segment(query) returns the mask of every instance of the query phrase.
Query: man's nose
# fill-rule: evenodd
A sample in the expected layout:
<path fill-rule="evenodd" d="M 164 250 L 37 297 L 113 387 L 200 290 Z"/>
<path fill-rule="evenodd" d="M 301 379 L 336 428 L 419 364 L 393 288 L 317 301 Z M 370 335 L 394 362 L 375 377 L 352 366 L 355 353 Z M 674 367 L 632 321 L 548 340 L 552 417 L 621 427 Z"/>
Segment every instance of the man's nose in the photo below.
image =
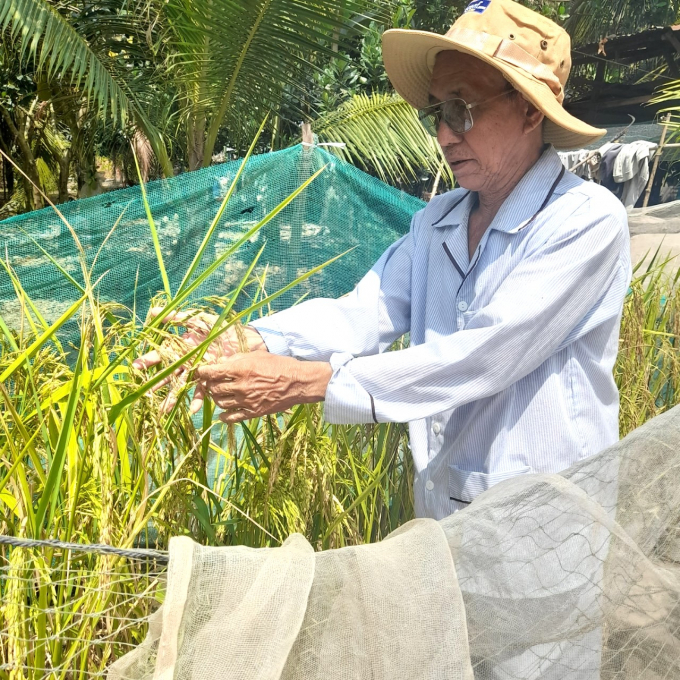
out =
<path fill-rule="evenodd" d="M 461 142 L 464 134 L 454 132 L 444 121 L 441 121 L 438 128 L 437 137 L 438 142 L 442 148 L 446 148 L 448 146 L 457 144 Z"/>

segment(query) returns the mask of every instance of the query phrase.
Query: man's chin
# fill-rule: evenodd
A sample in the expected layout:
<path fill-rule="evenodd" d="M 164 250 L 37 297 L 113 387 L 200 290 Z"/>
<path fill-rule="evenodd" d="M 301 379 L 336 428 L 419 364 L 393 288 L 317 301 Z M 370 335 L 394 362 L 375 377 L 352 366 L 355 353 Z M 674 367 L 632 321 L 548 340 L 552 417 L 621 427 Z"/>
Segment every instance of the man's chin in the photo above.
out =
<path fill-rule="evenodd" d="M 479 182 L 477 176 L 471 173 L 467 174 L 463 172 L 458 173 L 454 173 L 454 178 L 458 187 L 465 189 L 469 191 L 478 191 L 481 186 L 481 182 Z"/>
<path fill-rule="evenodd" d="M 449 162 L 449 166 L 459 186 L 469 190 L 475 190 L 476 168 L 476 163 L 472 160 L 461 161 L 463 162 L 453 163 Z"/>

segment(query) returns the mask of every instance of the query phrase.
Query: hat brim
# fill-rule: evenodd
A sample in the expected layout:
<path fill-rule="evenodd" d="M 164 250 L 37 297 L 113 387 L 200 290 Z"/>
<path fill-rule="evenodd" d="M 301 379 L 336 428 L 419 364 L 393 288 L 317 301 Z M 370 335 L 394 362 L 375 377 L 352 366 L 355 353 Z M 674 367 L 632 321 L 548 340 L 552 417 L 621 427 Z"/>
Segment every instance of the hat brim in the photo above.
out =
<path fill-rule="evenodd" d="M 445 36 L 428 32 L 403 29 L 390 29 L 383 34 L 383 58 L 387 74 L 395 89 L 406 101 L 416 108 L 423 108 L 429 105 L 429 87 L 436 55 L 441 51 L 455 50 L 475 57 L 499 70 L 509 82 L 545 115 L 543 140 L 558 149 L 581 148 L 597 141 L 606 134 L 606 130 L 591 126 L 568 113 L 558 101 L 548 85 L 536 79 L 520 68 L 484 53 Z"/>

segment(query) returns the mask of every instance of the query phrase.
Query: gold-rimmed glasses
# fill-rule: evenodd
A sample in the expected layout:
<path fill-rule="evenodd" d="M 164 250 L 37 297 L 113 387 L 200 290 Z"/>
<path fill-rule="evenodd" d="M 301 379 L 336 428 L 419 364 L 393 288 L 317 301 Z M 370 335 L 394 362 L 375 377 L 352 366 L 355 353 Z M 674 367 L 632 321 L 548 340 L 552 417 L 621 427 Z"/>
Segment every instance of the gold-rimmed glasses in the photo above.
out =
<path fill-rule="evenodd" d="M 436 138 L 441 122 L 445 123 L 455 134 L 463 134 L 467 132 L 473 127 L 474 121 L 470 110 L 478 106 L 515 92 L 517 91 L 513 89 L 479 102 L 467 103 L 464 99 L 457 97 L 434 104 L 419 110 L 418 117 L 428 133 Z"/>

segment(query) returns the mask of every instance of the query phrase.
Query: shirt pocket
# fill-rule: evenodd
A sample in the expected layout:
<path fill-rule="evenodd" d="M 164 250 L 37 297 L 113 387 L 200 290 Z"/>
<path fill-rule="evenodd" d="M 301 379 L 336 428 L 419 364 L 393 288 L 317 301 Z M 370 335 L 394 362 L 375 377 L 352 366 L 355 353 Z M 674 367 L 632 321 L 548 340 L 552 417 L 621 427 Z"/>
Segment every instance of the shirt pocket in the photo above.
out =
<path fill-rule="evenodd" d="M 454 465 L 449 465 L 449 499 L 465 503 L 470 503 L 479 495 L 501 481 L 533 472 L 531 466 L 523 466 L 511 470 L 487 473 L 475 471 L 464 470 Z"/>

